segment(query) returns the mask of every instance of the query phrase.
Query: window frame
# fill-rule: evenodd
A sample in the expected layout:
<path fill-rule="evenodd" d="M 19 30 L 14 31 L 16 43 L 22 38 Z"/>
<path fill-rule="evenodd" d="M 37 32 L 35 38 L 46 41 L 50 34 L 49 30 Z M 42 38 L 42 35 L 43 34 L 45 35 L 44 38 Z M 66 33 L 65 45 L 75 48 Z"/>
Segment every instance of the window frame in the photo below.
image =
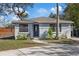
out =
<path fill-rule="evenodd" d="M 53 32 L 56 32 L 56 24 L 50 24 L 50 27 L 53 28 Z M 61 29 L 62 25 L 63 24 L 59 24 L 59 30 L 61 33 L 62 29 L 62 27 Z"/>
<path fill-rule="evenodd" d="M 19 24 L 19 32 L 28 32 L 28 24 Z"/>
<path fill-rule="evenodd" d="M 53 32 L 56 32 L 56 24 L 50 24 L 51 29 L 52 27 Z"/>
<path fill-rule="evenodd" d="M 62 27 L 61 29 L 62 25 L 63 24 L 59 24 L 59 30 L 61 33 L 62 29 Z"/>

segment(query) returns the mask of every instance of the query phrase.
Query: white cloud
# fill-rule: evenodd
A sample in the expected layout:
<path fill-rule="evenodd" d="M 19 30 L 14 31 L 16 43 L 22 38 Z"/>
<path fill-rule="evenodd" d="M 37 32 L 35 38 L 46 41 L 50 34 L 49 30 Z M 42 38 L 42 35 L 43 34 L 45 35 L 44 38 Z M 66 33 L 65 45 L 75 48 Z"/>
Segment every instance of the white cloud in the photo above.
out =
<path fill-rule="evenodd" d="M 49 14 L 49 11 L 47 9 L 43 8 L 39 8 L 36 13 L 37 13 L 36 17 L 43 17 Z"/>
<path fill-rule="evenodd" d="M 15 20 L 21 20 L 15 15 L 12 17 L 12 21 Z"/>
<path fill-rule="evenodd" d="M 4 22 L 4 16 L 0 16 L 0 22 Z"/>
<path fill-rule="evenodd" d="M 56 11 L 57 7 L 53 7 L 52 9 L 51 7 L 51 13 L 52 11 L 55 15 L 56 13 Z M 63 10 L 62 6 L 59 6 L 59 12 L 62 12 Z"/>
<path fill-rule="evenodd" d="M 0 16 L 0 19 L 4 19 L 4 16 Z"/>
<path fill-rule="evenodd" d="M 4 16 L 0 16 L 0 27 L 3 27 L 6 22 L 7 18 L 6 20 Z"/>
<path fill-rule="evenodd" d="M 36 11 L 41 14 L 48 13 L 48 10 L 43 8 L 41 8 L 38 10 Z"/>
<path fill-rule="evenodd" d="M 19 8 L 19 11 L 22 12 L 23 10 L 23 8 Z M 16 7 L 15 6 L 15 11 L 18 12 L 18 8 Z"/>
<path fill-rule="evenodd" d="M 18 14 L 18 8 L 16 7 L 15 6 L 15 10 Z M 21 13 L 23 11 L 22 7 L 21 9 L 20 7 L 19 9 Z"/>

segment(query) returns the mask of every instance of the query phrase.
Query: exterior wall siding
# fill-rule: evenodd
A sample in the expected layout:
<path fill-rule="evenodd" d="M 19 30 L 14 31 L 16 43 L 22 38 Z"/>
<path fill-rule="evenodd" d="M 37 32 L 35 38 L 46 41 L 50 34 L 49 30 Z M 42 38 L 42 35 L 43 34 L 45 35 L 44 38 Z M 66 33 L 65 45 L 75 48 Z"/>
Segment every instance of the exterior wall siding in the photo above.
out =
<path fill-rule="evenodd" d="M 72 27 L 71 29 L 71 24 L 62 24 L 61 27 L 61 32 L 59 34 L 60 36 L 65 35 L 68 37 L 66 38 L 71 38 L 71 33 Z M 33 24 L 28 24 L 28 32 L 23 32 L 19 32 L 19 25 L 17 23 L 15 26 L 15 39 L 17 39 L 18 34 L 25 33 L 27 36 L 27 33 L 29 33 L 32 38 L 33 36 Z M 45 37 L 43 36 L 47 35 L 48 30 L 49 28 L 49 24 L 39 24 L 39 37 Z M 54 36 L 56 36 L 56 32 L 52 32 L 54 33 Z"/>
<path fill-rule="evenodd" d="M 29 28 L 30 27 L 28 23 L 28 32 L 19 32 L 19 24 L 16 24 L 15 27 L 15 38 L 16 40 L 18 35 L 23 35 L 23 33 L 26 37 L 27 35 L 27 33 L 28 35 L 30 31 Z"/>
<path fill-rule="evenodd" d="M 39 37 L 41 37 L 46 36 L 49 28 L 49 24 L 39 24 Z"/>
<path fill-rule="evenodd" d="M 72 29 L 71 24 L 62 24 L 62 29 L 61 27 L 62 31 L 62 33 L 61 31 L 62 35 L 66 35 L 68 37 L 66 38 L 71 38 L 71 31 Z"/>
<path fill-rule="evenodd" d="M 19 24 L 15 24 L 15 38 L 16 40 L 19 32 Z"/>
<path fill-rule="evenodd" d="M 71 24 L 61 24 L 61 32 L 59 32 L 59 36 L 62 37 L 63 35 L 67 37 L 67 38 L 71 38 L 71 33 L 72 27 L 71 29 Z M 40 33 L 39 31 L 39 37 L 41 37 L 45 35 L 47 35 L 47 33 L 49 28 L 49 24 L 39 24 L 39 29 Z M 56 36 L 56 32 L 53 32 L 53 35 Z"/>
<path fill-rule="evenodd" d="M 33 24 L 28 24 L 28 31 L 31 37 L 33 37 Z"/>

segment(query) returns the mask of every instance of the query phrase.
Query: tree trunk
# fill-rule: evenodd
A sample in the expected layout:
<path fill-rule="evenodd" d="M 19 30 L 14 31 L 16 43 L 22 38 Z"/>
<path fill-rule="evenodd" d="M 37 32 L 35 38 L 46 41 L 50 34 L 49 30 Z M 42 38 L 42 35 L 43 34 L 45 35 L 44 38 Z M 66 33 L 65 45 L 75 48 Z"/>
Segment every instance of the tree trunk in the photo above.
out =
<path fill-rule="evenodd" d="M 58 3 L 56 4 L 57 8 L 57 15 L 56 26 L 56 39 L 59 39 L 59 8 Z"/>

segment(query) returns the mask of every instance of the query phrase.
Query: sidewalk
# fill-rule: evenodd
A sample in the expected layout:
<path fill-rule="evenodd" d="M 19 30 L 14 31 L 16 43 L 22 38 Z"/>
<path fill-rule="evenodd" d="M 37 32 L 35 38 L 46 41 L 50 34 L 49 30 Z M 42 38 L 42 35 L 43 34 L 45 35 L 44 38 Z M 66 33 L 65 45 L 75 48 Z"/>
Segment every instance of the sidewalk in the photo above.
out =
<path fill-rule="evenodd" d="M 0 54 L 0 56 L 19 56 L 22 55 L 20 56 L 24 55 L 22 56 L 27 55 L 25 53 L 20 50 L 26 51 L 30 50 L 30 49 L 35 47 L 30 47 L 28 48 L 24 48 L 12 50 L 1 51 Z M 38 47 L 37 46 L 37 48 L 38 48 Z"/>
<path fill-rule="evenodd" d="M 0 52 L 0 56 L 14 56 L 19 54 L 20 53 L 21 55 L 21 52 L 16 49 L 17 50 L 12 50 L 2 51 Z"/>

